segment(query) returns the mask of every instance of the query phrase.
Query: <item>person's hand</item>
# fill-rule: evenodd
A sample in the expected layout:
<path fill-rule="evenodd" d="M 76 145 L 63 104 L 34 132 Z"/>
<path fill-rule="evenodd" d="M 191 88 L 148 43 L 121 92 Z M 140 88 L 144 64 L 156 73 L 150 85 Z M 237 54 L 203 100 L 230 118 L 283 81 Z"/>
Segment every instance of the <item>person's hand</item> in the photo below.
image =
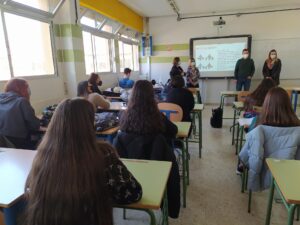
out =
<path fill-rule="evenodd" d="M 181 76 L 184 76 L 184 72 L 181 72 Z"/>
<path fill-rule="evenodd" d="M 237 79 L 233 79 L 233 83 L 237 83 Z"/>
<path fill-rule="evenodd" d="M 249 76 L 246 78 L 250 80 L 250 79 L 253 77 Z"/>

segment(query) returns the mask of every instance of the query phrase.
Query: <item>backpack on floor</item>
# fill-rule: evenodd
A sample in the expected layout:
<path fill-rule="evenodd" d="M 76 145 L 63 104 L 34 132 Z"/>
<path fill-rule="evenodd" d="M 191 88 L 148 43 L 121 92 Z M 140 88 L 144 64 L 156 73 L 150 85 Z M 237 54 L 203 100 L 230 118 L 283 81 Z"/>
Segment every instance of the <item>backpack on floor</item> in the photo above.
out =
<path fill-rule="evenodd" d="M 215 109 L 212 109 L 212 116 L 210 120 L 210 123 L 213 128 L 222 128 L 222 124 L 223 110 L 221 107 L 219 107 Z"/>

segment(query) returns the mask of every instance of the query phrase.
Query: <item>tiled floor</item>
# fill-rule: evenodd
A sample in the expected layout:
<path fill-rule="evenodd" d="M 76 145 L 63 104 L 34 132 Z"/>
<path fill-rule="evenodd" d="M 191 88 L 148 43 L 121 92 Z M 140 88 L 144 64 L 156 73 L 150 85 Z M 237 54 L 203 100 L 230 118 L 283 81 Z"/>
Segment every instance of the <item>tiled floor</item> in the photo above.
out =
<path fill-rule="evenodd" d="M 225 120 L 222 129 L 211 128 L 209 121 L 211 114 L 211 107 L 206 107 L 203 114 L 203 150 L 202 159 L 198 159 L 198 146 L 195 142 L 190 144 L 190 151 L 191 155 L 190 166 L 190 185 L 187 191 L 187 208 L 181 210 L 180 216 L 177 220 L 172 219 L 168 220 L 170 225 L 263 225 L 265 218 L 267 205 L 268 192 L 258 193 L 253 193 L 252 210 L 251 214 L 247 214 L 247 209 L 248 193 L 240 193 L 240 177 L 235 174 L 236 164 L 237 159 L 234 148 L 231 144 L 231 135 L 229 128 L 232 124 L 232 120 Z M 124 221 L 120 210 L 115 210 L 115 224 L 137 225 L 150 223 L 146 214 L 134 211 L 128 212 L 129 220 Z M 283 205 L 278 204 L 274 204 L 271 224 L 276 225 L 286 224 L 287 214 Z M 232 111 L 231 107 L 226 107 L 224 116 L 228 117 L 232 115 Z M 300 225 L 298 221 L 294 225 Z"/>

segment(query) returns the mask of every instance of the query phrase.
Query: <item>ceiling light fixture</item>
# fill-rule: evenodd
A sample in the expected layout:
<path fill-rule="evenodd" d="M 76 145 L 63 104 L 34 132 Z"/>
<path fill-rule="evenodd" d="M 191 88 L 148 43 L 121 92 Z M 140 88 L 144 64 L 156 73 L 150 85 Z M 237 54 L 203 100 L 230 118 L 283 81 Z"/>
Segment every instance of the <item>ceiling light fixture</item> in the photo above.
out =
<path fill-rule="evenodd" d="M 177 15 L 177 20 L 180 21 L 181 20 L 179 12 L 179 9 L 175 1 L 176 0 L 167 0 L 167 1 L 173 10 Z"/>

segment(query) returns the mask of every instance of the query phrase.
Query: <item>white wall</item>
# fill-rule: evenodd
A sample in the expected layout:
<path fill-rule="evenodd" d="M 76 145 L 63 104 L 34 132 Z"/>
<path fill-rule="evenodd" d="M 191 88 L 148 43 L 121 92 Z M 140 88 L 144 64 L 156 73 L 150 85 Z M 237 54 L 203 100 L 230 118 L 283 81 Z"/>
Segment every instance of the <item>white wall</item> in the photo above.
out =
<path fill-rule="evenodd" d="M 216 27 L 212 25 L 212 22 L 218 19 L 217 17 L 196 19 L 184 20 L 178 22 L 175 17 L 166 17 L 150 18 L 149 25 L 149 30 L 153 37 L 153 45 L 188 44 L 190 38 L 203 37 L 248 34 L 252 34 L 252 56 L 255 62 L 256 70 L 256 74 L 252 84 L 252 89 L 255 88 L 262 76 L 261 72 L 264 61 L 270 49 L 277 46 L 279 59 L 280 57 L 280 51 L 290 52 L 290 57 L 300 57 L 300 31 L 299 27 L 300 15 L 299 11 L 292 11 L 288 12 L 283 12 L 263 14 L 224 17 L 226 21 L 226 25 L 218 31 Z M 213 103 L 219 102 L 219 92 L 225 89 L 235 90 L 235 86 L 232 81 L 220 80 L 208 80 L 204 83 L 206 91 L 206 103 Z M 172 66 L 171 63 L 159 63 L 151 64 L 151 68 L 150 73 L 153 78 L 165 80 L 169 78 L 169 72 Z M 289 74 L 285 74 L 284 68 L 285 64 L 283 60 L 283 70 L 281 76 L 281 84 L 284 86 L 291 86 L 300 85 L 300 75 L 298 80 L 291 80 Z M 188 56 L 190 51 L 186 51 L 168 52 L 169 51 L 159 52 L 154 52 L 154 56 L 175 56 L 174 54 L 181 56 Z M 289 39 L 296 43 L 294 49 L 290 49 L 291 45 L 286 47 L 284 43 L 289 43 Z M 297 72 L 300 71 L 300 64 L 294 65 Z M 187 67 L 187 63 L 181 64 L 185 70 Z M 261 44 L 262 42 L 266 43 L 264 51 L 261 48 L 265 46 Z M 275 43 L 283 43 L 279 48 Z M 148 73 L 144 69 L 143 74 Z M 147 68 L 147 65 L 141 68 Z"/>

